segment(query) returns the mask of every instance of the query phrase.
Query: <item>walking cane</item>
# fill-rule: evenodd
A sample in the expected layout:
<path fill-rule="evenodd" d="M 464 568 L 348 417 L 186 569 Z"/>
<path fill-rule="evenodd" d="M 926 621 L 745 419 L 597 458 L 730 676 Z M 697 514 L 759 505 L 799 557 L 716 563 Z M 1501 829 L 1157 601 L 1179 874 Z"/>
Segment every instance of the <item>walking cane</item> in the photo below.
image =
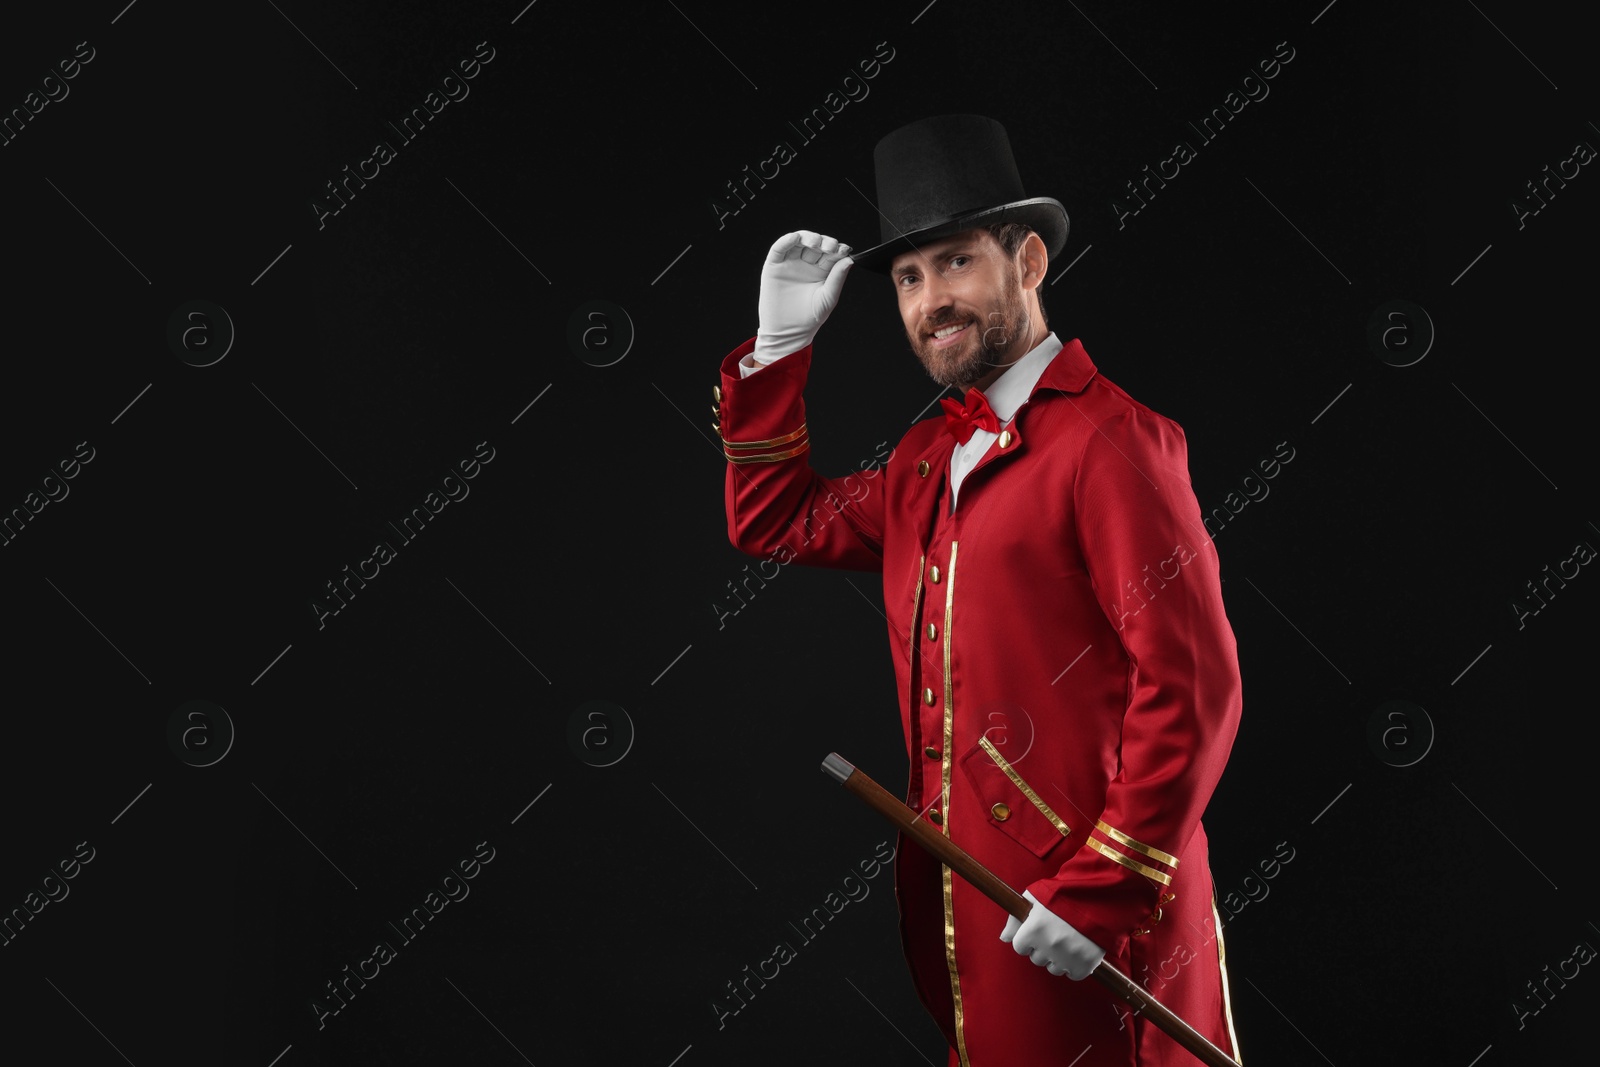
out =
<path fill-rule="evenodd" d="M 949 839 L 920 818 L 918 814 L 840 756 L 831 752 L 822 764 L 822 770 L 840 782 L 847 789 L 894 823 L 902 832 L 1020 921 L 1026 919 L 1032 907 L 1030 902 Z M 1238 1063 L 1112 965 L 1102 959 L 1091 975 L 1139 1012 L 1143 1012 L 1155 1025 L 1210 1067 L 1239 1067 Z"/>

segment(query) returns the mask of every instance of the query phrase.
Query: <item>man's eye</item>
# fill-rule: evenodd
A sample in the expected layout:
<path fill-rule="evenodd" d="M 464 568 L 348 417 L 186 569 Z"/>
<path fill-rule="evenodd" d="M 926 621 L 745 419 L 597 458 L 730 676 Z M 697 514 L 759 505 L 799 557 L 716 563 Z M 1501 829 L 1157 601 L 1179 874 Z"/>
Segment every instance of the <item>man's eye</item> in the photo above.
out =
<path fill-rule="evenodd" d="M 962 255 L 958 255 L 951 258 L 951 264 L 953 267 L 963 265 L 969 261 L 969 257 Z"/>

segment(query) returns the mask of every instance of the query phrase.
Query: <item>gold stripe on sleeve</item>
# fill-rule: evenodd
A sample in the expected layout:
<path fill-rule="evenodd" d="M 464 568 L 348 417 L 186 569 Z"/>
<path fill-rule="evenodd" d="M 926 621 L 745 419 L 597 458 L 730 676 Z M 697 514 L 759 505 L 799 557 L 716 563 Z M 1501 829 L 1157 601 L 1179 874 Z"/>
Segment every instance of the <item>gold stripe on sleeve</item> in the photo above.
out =
<path fill-rule="evenodd" d="M 1134 850 L 1174 868 L 1178 867 L 1179 859 L 1163 851 L 1144 844 L 1107 824 L 1102 820 L 1097 820 L 1096 828 L 1114 840 Z"/>
<path fill-rule="evenodd" d="M 806 423 L 803 424 L 796 430 L 781 436 L 764 440 L 739 442 L 724 440 L 725 449 L 755 449 L 772 447 L 788 443 L 797 439 L 806 433 Z"/>
<path fill-rule="evenodd" d="M 1172 885 L 1170 876 L 1129 857 L 1113 849 L 1091 836 L 1086 839 L 1085 844 L 1107 858 L 1166 886 Z"/>
<path fill-rule="evenodd" d="M 738 456 L 730 454 L 725 451 L 725 456 L 729 462 L 737 464 L 764 462 L 775 462 L 796 456 L 808 450 L 809 446 L 809 440 L 801 442 L 799 446 L 782 452 L 761 454 L 746 456 Z"/>

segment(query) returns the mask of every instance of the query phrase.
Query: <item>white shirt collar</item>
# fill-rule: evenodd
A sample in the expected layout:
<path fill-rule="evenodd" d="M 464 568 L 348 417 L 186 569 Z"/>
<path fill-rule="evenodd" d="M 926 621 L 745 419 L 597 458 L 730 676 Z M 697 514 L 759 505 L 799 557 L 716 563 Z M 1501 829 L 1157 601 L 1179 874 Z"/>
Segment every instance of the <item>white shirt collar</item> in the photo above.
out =
<path fill-rule="evenodd" d="M 1003 372 L 984 392 L 991 407 L 1002 424 L 1010 423 L 1020 407 L 1028 398 L 1044 370 L 1064 346 L 1052 330 L 1042 342 Z"/>

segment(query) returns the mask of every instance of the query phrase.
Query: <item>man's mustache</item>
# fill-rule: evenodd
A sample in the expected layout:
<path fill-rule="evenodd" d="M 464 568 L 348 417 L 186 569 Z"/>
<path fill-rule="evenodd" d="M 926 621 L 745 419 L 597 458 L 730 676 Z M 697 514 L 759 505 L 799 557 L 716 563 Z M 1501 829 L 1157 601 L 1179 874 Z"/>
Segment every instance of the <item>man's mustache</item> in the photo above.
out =
<path fill-rule="evenodd" d="M 963 321 L 967 321 L 969 317 L 951 311 L 948 315 L 943 316 L 936 320 L 929 320 L 925 323 L 924 332 L 929 333 L 948 325 Z"/>

